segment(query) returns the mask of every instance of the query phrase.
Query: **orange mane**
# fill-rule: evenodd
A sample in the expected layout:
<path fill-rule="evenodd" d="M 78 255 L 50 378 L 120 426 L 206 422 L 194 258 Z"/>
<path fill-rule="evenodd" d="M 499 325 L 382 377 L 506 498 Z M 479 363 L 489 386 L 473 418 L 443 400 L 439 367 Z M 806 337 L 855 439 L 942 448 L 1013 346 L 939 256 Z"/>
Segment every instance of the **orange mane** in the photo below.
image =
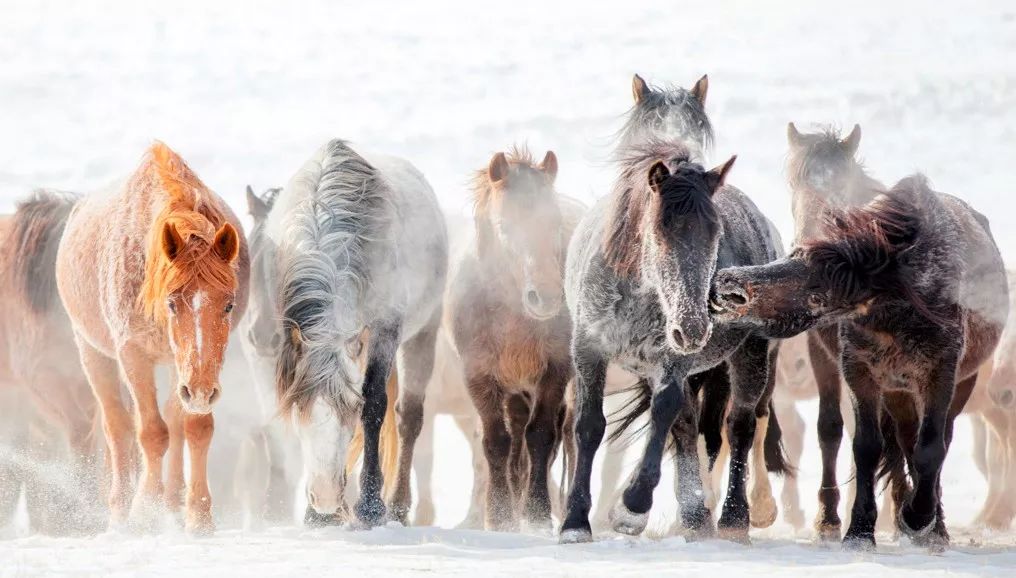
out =
<path fill-rule="evenodd" d="M 237 287 L 237 276 L 233 266 L 211 252 L 216 232 L 228 220 L 216 204 L 207 200 L 213 195 L 178 155 L 163 143 L 155 141 L 129 185 L 135 190 L 147 188 L 164 193 L 163 206 L 151 225 L 146 254 L 145 276 L 139 298 L 146 317 L 161 324 L 165 322 L 167 314 L 164 304 L 169 295 L 189 285 L 196 284 L 226 291 L 235 291 Z M 174 259 L 170 260 L 163 247 L 164 230 L 167 224 L 173 227 L 184 244 Z"/>

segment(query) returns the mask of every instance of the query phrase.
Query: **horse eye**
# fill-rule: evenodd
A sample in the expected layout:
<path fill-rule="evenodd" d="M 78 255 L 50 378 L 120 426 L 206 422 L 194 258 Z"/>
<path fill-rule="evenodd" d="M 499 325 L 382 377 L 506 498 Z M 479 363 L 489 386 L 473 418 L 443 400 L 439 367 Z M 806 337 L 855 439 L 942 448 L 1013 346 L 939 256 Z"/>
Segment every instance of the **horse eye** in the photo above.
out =
<path fill-rule="evenodd" d="M 825 305 L 825 301 L 823 296 L 817 293 L 813 293 L 808 296 L 808 305 L 813 308 L 820 308 Z"/>
<path fill-rule="evenodd" d="M 225 306 L 224 311 L 226 314 L 231 313 L 234 308 L 235 305 L 232 301 Z"/>
<path fill-rule="evenodd" d="M 171 300 L 167 300 L 167 306 L 169 310 L 172 314 L 176 314 L 177 313 L 177 309 L 175 301 Z"/>

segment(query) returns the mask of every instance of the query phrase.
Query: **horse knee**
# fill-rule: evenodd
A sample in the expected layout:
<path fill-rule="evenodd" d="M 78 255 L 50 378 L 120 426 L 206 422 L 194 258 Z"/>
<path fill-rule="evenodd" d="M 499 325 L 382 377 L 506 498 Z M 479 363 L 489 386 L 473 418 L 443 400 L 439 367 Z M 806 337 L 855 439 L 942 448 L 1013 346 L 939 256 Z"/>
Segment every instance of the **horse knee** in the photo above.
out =
<path fill-rule="evenodd" d="M 169 432 L 168 427 L 162 419 L 157 419 L 145 424 L 140 430 L 139 440 L 143 448 L 147 451 L 156 453 L 160 455 L 164 454 L 169 444 Z"/>
<path fill-rule="evenodd" d="M 579 415 L 575 429 L 576 430 L 575 437 L 577 446 L 581 449 L 595 449 L 600 445 L 606 429 L 606 418 L 601 414 L 596 414 L 595 412 L 591 415 Z"/>
<path fill-rule="evenodd" d="M 187 420 L 184 428 L 185 436 L 189 443 L 196 444 L 203 444 L 209 442 L 214 431 L 214 421 L 210 414 L 191 417 L 193 418 Z"/>
<path fill-rule="evenodd" d="M 505 460 L 510 452 L 511 444 L 511 436 L 505 431 L 487 431 L 484 434 L 482 443 L 486 457 L 491 464 L 495 464 Z"/>
<path fill-rule="evenodd" d="M 842 438 L 843 426 L 843 418 L 838 406 L 835 412 L 827 412 L 829 415 L 823 415 L 818 421 L 818 435 L 820 440 L 834 440 Z"/>

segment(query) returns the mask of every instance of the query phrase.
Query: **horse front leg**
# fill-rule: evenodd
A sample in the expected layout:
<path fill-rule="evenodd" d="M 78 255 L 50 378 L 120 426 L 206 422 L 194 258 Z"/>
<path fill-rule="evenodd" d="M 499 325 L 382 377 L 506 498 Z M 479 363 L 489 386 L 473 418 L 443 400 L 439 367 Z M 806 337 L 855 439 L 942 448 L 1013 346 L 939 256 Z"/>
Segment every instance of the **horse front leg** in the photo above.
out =
<path fill-rule="evenodd" d="M 727 359 L 731 377 L 731 405 L 727 419 L 727 437 L 730 447 L 730 460 L 728 472 L 728 485 L 718 525 L 718 535 L 725 539 L 743 543 L 749 543 L 748 533 L 750 520 L 750 512 L 746 492 L 748 456 L 755 437 L 757 421 L 757 408 L 767 389 L 771 373 L 769 369 L 768 339 L 751 336 Z"/>
<path fill-rule="evenodd" d="M 589 542 L 593 539 L 589 520 L 589 512 L 592 505 L 591 490 L 591 480 L 593 460 L 603 438 L 606 427 L 606 419 L 603 413 L 603 397 L 608 361 L 577 327 L 573 339 L 573 362 L 576 376 L 575 393 L 575 421 L 576 455 L 572 485 L 567 502 L 567 511 L 561 530 L 559 539 L 561 543 Z"/>
<path fill-rule="evenodd" d="M 210 535 L 215 529 L 211 511 L 212 502 L 207 479 L 208 452 L 214 431 L 214 419 L 212 413 L 206 414 L 186 414 L 184 418 L 184 433 L 190 456 L 190 478 L 186 498 L 186 515 L 185 528 L 191 535 Z"/>
<path fill-rule="evenodd" d="M 840 406 L 842 387 L 837 359 L 826 349 L 826 343 L 839 345 L 838 327 L 834 326 L 811 331 L 807 333 L 809 355 L 817 385 L 819 404 L 817 431 L 822 460 L 822 473 L 821 484 L 818 494 L 819 510 L 814 524 L 820 541 L 831 542 L 840 540 L 842 523 L 838 513 L 840 494 L 836 471 L 837 457 L 843 435 L 843 416 Z"/>
<path fill-rule="evenodd" d="M 362 390 L 364 402 L 361 415 L 361 423 L 364 441 L 362 466 L 360 476 L 360 496 L 354 508 L 358 521 L 367 527 L 376 527 L 384 522 L 386 514 L 386 507 L 381 495 L 383 484 L 383 475 L 381 470 L 379 440 L 387 406 L 386 386 L 400 340 L 399 336 L 401 327 L 397 324 L 385 324 L 371 328 L 368 349 L 368 360 Z"/>
<path fill-rule="evenodd" d="M 399 396 L 396 405 L 396 413 L 398 428 L 398 455 L 396 479 L 390 502 L 390 516 L 404 525 L 408 525 L 408 514 L 412 505 L 411 480 L 414 450 L 424 424 L 424 404 L 427 386 L 433 373 L 437 332 L 440 317 L 436 316 L 432 324 L 405 342 L 399 351 Z"/>
<path fill-rule="evenodd" d="M 526 491 L 524 480 L 527 476 L 529 466 L 525 450 L 526 429 L 532 413 L 530 402 L 522 393 L 508 396 L 505 405 L 509 436 L 511 441 L 508 458 L 508 465 L 509 479 L 513 503 L 517 509 L 522 505 Z"/>
<path fill-rule="evenodd" d="M 516 526 L 516 510 L 509 482 L 509 456 L 511 444 L 510 435 L 505 424 L 505 400 L 502 386 L 494 377 L 481 371 L 467 375 L 467 387 L 479 414 L 482 427 L 482 445 L 487 464 L 487 477 L 484 516 L 486 530 L 513 530 Z"/>
<path fill-rule="evenodd" d="M 682 365 L 672 363 L 662 369 L 662 374 L 655 380 L 651 401 L 648 439 L 639 465 L 622 496 L 622 500 L 613 509 L 610 516 L 613 528 L 616 532 L 632 535 L 639 535 L 645 529 L 653 501 L 653 492 L 659 482 L 661 475 L 661 464 L 668 436 L 682 407 L 685 403 L 687 369 Z"/>
<path fill-rule="evenodd" d="M 712 511 L 706 500 L 708 493 L 704 491 L 703 480 L 712 481 L 708 472 L 703 476 L 698 440 L 699 426 L 698 421 L 700 413 L 697 395 L 687 395 L 683 404 L 671 429 L 676 452 L 675 467 L 675 489 L 680 511 L 680 524 L 687 538 L 691 540 L 709 537 L 714 533 Z"/>
<path fill-rule="evenodd" d="M 527 521 L 531 526 L 549 529 L 551 525 L 551 504 L 548 486 L 548 475 L 556 446 L 558 442 L 558 421 L 565 391 L 570 375 L 571 368 L 563 364 L 549 367 L 540 381 L 531 419 L 526 429 L 525 436 L 526 444 L 529 454 L 529 475 L 526 508 Z"/>

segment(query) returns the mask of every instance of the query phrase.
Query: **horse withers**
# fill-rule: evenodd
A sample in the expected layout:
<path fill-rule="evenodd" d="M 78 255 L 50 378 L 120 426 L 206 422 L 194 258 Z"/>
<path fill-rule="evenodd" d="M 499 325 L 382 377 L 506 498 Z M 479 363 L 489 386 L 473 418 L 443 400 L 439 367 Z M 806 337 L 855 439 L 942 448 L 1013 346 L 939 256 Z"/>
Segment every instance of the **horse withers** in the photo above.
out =
<path fill-rule="evenodd" d="M 876 515 L 875 482 L 878 469 L 891 478 L 900 503 L 898 525 L 907 535 L 936 549 L 946 546 L 949 539 L 942 510 L 940 474 L 953 431 L 953 421 L 970 396 L 980 368 L 993 352 L 1008 316 L 1008 290 L 1002 260 L 985 218 L 957 198 L 932 191 L 920 175 L 901 180 L 893 189 L 862 206 L 830 212 L 817 238 L 804 241 L 789 257 L 767 265 L 719 270 L 714 281 L 716 320 L 753 326 L 770 335 L 788 337 L 825 324 L 838 324 L 842 373 L 853 394 L 857 432 L 852 442 L 858 490 L 844 544 L 857 548 L 873 548 Z M 903 469 L 905 460 L 915 487 L 909 488 Z"/>
<path fill-rule="evenodd" d="M 105 191 L 83 197 L 68 220 L 56 259 L 57 285 L 72 324 L 84 371 L 100 407 L 113 469 L 109 494 L 112 523 L 152 528 L 163 505 L 178 509 L 183 480 L 181 451 L 173 454 L 181 463 L 171 464 L 170 487 L 164 491 L 162 463 L 172 438 L 184 437 L 190 449 L 190 478 L 186 501 L 186 527 L 195 534 L 214 530 L 207 480 L 207 454 L 214 426 L 212 407 L 221 395 L 219 375 L 230 330 L 246 308 L 249 260 L 239 221 L 223 200 L 207 188 L 176 153 L 158 141 L 148 151 L 131 177 Z M 176 378 L 168 405 L 169 427 L 160 414 L 155 388 L 155 366 L 171 363 Z M 141 447 L 144 466 L 138 490 L 132 497 L 132 458 L 134 421 L 139 425 L 136 439 Z M 122 379 L 131 393 L 135 415 L 131 415 L 120 395 Z"/>

